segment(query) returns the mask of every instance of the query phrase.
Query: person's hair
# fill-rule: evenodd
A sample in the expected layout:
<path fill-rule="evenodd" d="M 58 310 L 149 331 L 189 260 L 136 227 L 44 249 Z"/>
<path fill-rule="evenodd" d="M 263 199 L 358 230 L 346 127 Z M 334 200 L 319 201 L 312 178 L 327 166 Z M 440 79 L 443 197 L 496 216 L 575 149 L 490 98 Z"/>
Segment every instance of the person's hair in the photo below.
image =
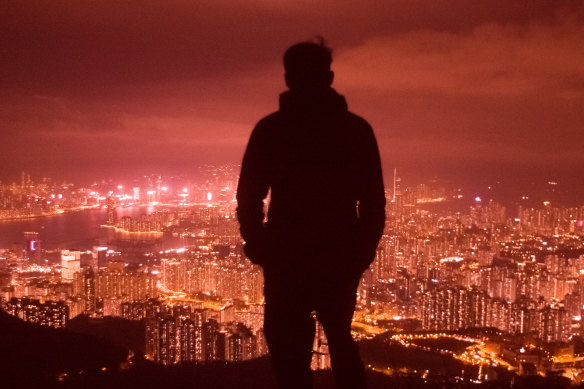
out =
<path fill-rule="evenodd" d="M 332 54 L 330 49 L 321 41 L 320 43 L 306 42 L 299 43 L 292 46 L 285 52 L 283 60 L 287 81 L 291 81 L 294 86 L 309 85 L 315 85 L 328 82 L 332 60 Z"/>

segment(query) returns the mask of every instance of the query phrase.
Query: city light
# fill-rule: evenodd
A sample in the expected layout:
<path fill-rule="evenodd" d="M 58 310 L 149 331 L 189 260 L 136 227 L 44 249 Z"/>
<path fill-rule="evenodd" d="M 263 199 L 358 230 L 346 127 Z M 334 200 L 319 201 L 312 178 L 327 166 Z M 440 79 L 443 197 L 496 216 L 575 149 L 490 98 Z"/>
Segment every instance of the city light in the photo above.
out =
<path fill-rule="evenodd" d="M 201 352 L 206 333 L 223 336 L 226 352 L 212 357 L 226 360 L 251 358 L 267 353 L 263 331 L 263 281 L 261 268 L 250 263 L 243 254 L 236 209 L 237 168 L 211 170 L 208 180 L 178 182 L 178 193 L 160 185 L 164 178 L 154 177 L 132 185 L 130 193 L 110 185 L 67 191 L 58 186 L 38 190 L 22 208 L 3 213 L 12 220 L 41 215 L 64 217 L 86 211 L 91 228 L 100 228 L 101 237 L 88 239 L 88 247 L 73 247 L 64 239 L 58 250 L 52 251 L 49 231 L 27 232 L 21 251 L 14 252 L 10 247 L 0 249 L 0 282 L 4 271 L 10 272 L 9 289 L 2 289 L 4 306 L 29 321 L 56 327 L 83 313 L 96 320 L 108 316 L 145 321 L 148 330 L 146 358 L 157 363 L 168 364 L 210 360 Z M 511 210 L 495 201 L 484 202 L 479 198 L 465 208 L 437 210 L 428 207 L 458 201 L 463 193 L 425 185 L 414 190 L 405 187 L 387 193 L 393 201 L 375 259 L 360 282 L 356 309 L 351 328 L 355 339 L 377 339 L 385 334 L 404 348 L 431 353 L 479 367 L 500 367 L 515 373 L 519 372 L 520 355 L 529 356 L 536 351 L 544 353 L 550 364 L 569 364 L 572 378 L 579 370 L 580 355 L 553 356 L 552 345 L 561 342 L 571 344 L 581 329 L 584 301 L 578 292 L 584 283 L 584 258 L 579 254 L 584 243 L 584 208 L 548 204 Z M 315 350 L 315 367 L 331 367 L 324 339 Z M 194 327 L 193 353 L 173 354 L 170 350 L 186 349 L 180 335 Z M 162 349 L 153 343 L 165 330 L 174 340 Z M 538 341 L 536 346 L 517 347 L 512 343 L 529 335 Z M 441 342 L 466 342 L 463 347 L 454 351 Z M 466 331 L 478 331 L 480 335 L 455 334 Z M 236 345 L 246 343 L 246 353 Z M 472 380 L 484 382 L 484 374 Z M 2 269 L 2 261 L 13 261 Z M 15 195 L 27 198 L 26 191 Z M 27 204 L 43 204 L 35 209 Z M 381 370 L 395 374 L 393 368 Z"/>

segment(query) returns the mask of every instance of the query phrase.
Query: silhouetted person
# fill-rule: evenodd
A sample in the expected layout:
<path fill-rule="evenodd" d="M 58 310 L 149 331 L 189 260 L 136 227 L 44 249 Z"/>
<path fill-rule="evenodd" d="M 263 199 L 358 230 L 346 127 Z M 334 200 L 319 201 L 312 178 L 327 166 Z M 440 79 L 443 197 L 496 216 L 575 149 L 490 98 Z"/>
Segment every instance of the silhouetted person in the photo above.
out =
<path fill-rule="evenodd" d="M 310 312 L 315 311 L 324 328 L 328 340 L 334 378 L 339 388 L 365 388 L 365 375 L 356 344 L 351 337 L 350 328 L 356 300 L 356 292 L 361 275 L 374 258 L 385 220 L 385 199 L 379 154 L 373 131 L 365 120 L 349 112 L 344 98 L 331 88 L 334 74 L 330 69 L 332 59 L 330 50 L 324 46 L 312 43 L 300 43 L 289 48 L 284 55 L 285 79 L 289 90 L 280 95 L 280 109 L 260 121 L 253 130 L 243 161 L 237 193 L 238 207 L 237 212 L 245 245 L 245 252 L 252 262 L 263 266 L 265 282 L 265 332 L 279 388 L 312 388 L 310 365 L 315 326 Z M 267 221 L 264 223 L 264 200 L 271 193 Z"/>

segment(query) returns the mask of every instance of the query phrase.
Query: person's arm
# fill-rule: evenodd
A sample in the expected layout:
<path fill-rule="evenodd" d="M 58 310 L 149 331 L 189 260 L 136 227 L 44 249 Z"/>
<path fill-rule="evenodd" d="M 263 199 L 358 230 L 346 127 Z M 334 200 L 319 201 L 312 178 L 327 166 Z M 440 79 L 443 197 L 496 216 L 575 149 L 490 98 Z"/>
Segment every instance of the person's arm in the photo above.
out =
<path fill-rule="evenodd" d="M 265 235 L 263 222 L 264 218 L 264 205 L 263 201 L 267 196 L 269 188 L 268 174 L 267 149 L 262 134 L 261 122 L 253 131 L 251 136 L 243 159 L 237 191 L 237 215 L 240 225 L 240 231 L 245 243 L 244 249 L 246 254 L 252 262 L 257 263 L 263 262 L 261 256 L 265 248 Z"/>
<path fill-rule="evenodd" d="M 370 126 L 367 126 L 367 130 L 363 140 L 362 170 L 359 197 L 358 195 L 359 204 L 358 208 L 359 212 L 359 242 L 363 251 L 364 257 L 363 256 L 364 265 L 368 265 L 373 261 L 378 243 L 383 233 L 385 222 L 385 206 L 386 202 L 382 171 L 378 147 L 373 131 Z"/>

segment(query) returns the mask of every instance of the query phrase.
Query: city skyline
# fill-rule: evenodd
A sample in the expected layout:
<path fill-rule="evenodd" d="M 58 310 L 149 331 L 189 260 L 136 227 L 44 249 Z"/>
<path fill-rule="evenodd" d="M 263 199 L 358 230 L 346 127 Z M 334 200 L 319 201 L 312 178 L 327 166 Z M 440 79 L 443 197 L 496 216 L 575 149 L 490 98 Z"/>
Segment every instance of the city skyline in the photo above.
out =
<path fill-rule="evenodd" d="M 126 356 L 118 367 L 99 362 L 98 375 L 106 371 L 131 372 L 143 363 L 199 366 L 215 361 L 241 362 L 261 357 L 267 353 L 263 327 L 264 297 L 262 269 L 245 258 L 236 212 L 237 165 L 200 166 L 200 179 L 187 182 L 164 176 L 139 177 L 131 187 L 112 182 L 101 182 L 87 188 L 58 184 L 48 177 L 36 182 L 24 173 L 19 182 L 0 186 L 1 225 L 0 260 L 0 314 L 6 312 L 32 328 L 53 327 L 67 332 L 83 326 L 112 326 L 112 336 L 121 334 L 116 326 L 126 325 L 135 342 L 126 343 Z M 361 279 L 357 292 L 357 307 L 352 324 L 352 334 L 364 349 L 373 343 L 387 354 L 392 349 L 440 359 L 440 367 L 426 359 L 421 365 L 387 360 L 378 354 L 365 354 L 369 373 L 380 372 L 393 378 L 405 372 L 414 380 L 442 380 L 450 383 L 485 383 L 496 373 L 502 383 L 536 374 L 558 374 L 574 384 L 581 384 L 584 326 L 584 206 L 571 207 L 557 202 L 540 202 L 533 206 L 520 203 L 507 207 L 489 198 L 470 197 L 459 189 L 443 187 L 434 182 L 409 186 L 397 175 L 385 192 L 387 221 L 374 260 Z M 330 369 L 328 341 L 316 319 L 317 335 L 314 339 L 312 369 Z M 75 380 L 83 374 L 67 365 L 47 381 Z M 6 240 L 4 235 L 15 230 L 18 239 Z M 440 373 L 445 363 L 449 365 L 449 374 Z"/>
<path fill-rule="evenodd" d="M 5 60 L 0 66 L 3 87 L 0 114 L 2 181 L 15 179 L 21 170 L 68 179 L 81 179 L 104 172 L 108 175 L 185 172 L 198 163 L 240 162 L 247 137 L 257 118 L 275 110 L 275 96 L 285 90 L 281 58 L 289 44 L 322 35 L 334 50 L 335 87 L 347 97 L 350 109 L 370 120 L 378 139 L 386 176 L 396 166 L 418 181 L 440 174 L 449 179 L 477 182 L 496 179 L 523 183 L 538 179 L 557 181 L 582 194 L 583 189 L 578 179 L 583 170 L 581 124 L 584 120 L 582 53 L 579 47 L 584 34 L 583 7 L 578 1 L 546 1 L 535 4 L 498 1 L 469 5 L 464 2 L 368 2 L 366 6 L 355 6 L 352 2 L 332 1 L 313 6 L 305 2 L 237 2 L 200 5 L 178 0 L 171 2 L 81 4 L 68 1 L 4 3 L 0 15 L 4 31 L 1 37 Z"/>
<path fill-rule="evenodd" d="M 349 0 L 218 1 L 166 0 L 127 1 L 17 0 L 0 3 L 0 167 L 0 340 L 6 353 L 0 371 L 7 386 L 33 386 L 105 387 L 142 380 L 136 387 L 166 387 L 203 368 L 214 383 L 243 388 L 229 366 L 259 370 L 249 378 L 257 388 L 269 357 L 270 273 L 300 282 L 287 286 L 282 312 L 303 306 L 303 291 L 355 298 L 352 322 L 347 314 L 346 333 L 356 341 L 368 378 L 413 387 L 537 387 L 536 382 L 563 388 L 584 386 L 584 73 L 584 3 L 580 0 L 526 2 L 445 0 L 372 0 L 358 4 Z M 322 42 L 332 49 L 333 88 L 346 98 L 348 109 L 371 123 L 378 143 L 384 183 L 377 166 L 334 175 L 334 166 L 359 166 L 359 142 L 342 141 L 343 151 L 321 158 L 342 132 L 336 120 L 333 135 L 303 150 L 311 135 L 303 134 L 296 148 L 269 154 L 295 156 L 293 166 L 258 175 L 278 178 L 261 184 L 262 198 L 250 197 L 256 215 L 253 230 L 263 245 L 254 261 L 254 233 L 246 235 L 244 149 L 257 119 L 278 110 L 277 96 L 286 90 L 282 57 L 287 47 L 302 41 Z M 357 265 L 357 246 L 368 246 L 364 233 L 370 216 L 367 194 L 376 193 L 379 245 L 368 248 L 370 263 L 349 293 L 332 293 L 329 277 Z M 304 314 L 314 320 L 311 367 L 315 377 L 328 375 L 338 347 L 321 309 Z M 296 191 L 283 217 L 279 228 L 280 181 Z M 375 170 L 375 186 L 351 187 L 354 182 L 368 182 L 368 171 Z M 294 320 L 289 319 L 281 336 L 292 340 Z M 345 202 L 348 221 L 362 229 L 342 229 Z M 264 159 L 277 168 L 286 158 Z M 356 193 L 359 200 L 349 204 L 346 194 Z M 328 272 L 319 272 L 317 263 L 331 265 Z M 301 164 L 303 174 L 285 176 Z M 314 179 L 293 180 L 314 173 Z"/>

